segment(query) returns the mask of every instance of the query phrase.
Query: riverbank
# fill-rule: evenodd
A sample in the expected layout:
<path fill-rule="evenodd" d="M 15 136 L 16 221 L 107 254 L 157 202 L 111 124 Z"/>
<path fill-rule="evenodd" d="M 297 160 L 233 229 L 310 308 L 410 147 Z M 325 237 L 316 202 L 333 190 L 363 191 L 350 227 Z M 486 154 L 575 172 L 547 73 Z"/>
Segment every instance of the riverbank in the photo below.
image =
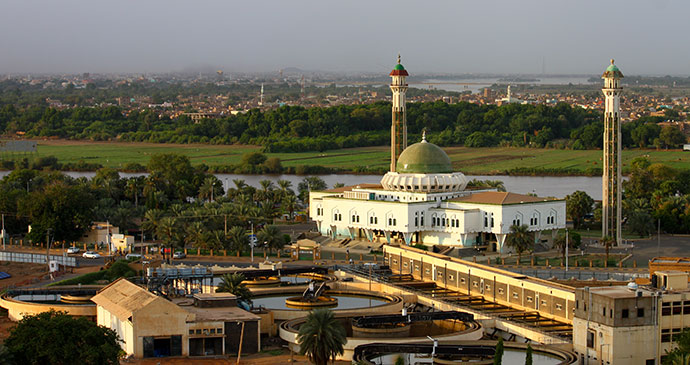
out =
<path fill-rule="evenodd" d="M 92 171 L 101 166 L 113 168 L 127 172 L 143 172 L 151 156 L 158 153 L 174 153 L 187 156 L 194 165 L 207 165 L 210 171 L 220 173 L 233 173 L 232 167 L 241 163 L 242 154 L 261 151 L 261 146 L 233 145 L 131 143 L 127 142 L 103 142 L 56 140 L 38 140 L 37 157 L 55 156 L 60 163 L 79 171 Z M 490 147 L 485 148 L 445 147 L 456 171 L 471 175 L 548 176 L 601 176 L 602 150 L 568 150 L 536 148 Z M 266 153 L 267 157 L 278 157 L 288 173 L 301 174 L 381 174 L 388 170 L 390 154 L 388 146 L 375 146 L 317 152 L 289 153 Z M 690 152 L 675 150 L 632 149 L 623 151 L 622 166 L 625 174 L 632 159 L 643 156 L 648 157 L 652 163 L 662 163 L 678 169 L 690 169 Z M 15 158 L 23 158 L 18 153 Z"/>

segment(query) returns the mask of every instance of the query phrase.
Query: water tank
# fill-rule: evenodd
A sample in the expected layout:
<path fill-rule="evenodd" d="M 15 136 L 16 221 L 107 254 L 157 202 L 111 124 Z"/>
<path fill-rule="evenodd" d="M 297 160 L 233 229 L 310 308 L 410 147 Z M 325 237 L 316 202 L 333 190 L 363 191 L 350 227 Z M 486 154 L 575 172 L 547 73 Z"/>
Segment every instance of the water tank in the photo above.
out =
<path fill-rule="evenodd" d="M 637 283 L 633 282 L 629 282 L 627 285 L 628 289 L 633 290 L 637 290 L 638 288 L 638 287 Z"/>

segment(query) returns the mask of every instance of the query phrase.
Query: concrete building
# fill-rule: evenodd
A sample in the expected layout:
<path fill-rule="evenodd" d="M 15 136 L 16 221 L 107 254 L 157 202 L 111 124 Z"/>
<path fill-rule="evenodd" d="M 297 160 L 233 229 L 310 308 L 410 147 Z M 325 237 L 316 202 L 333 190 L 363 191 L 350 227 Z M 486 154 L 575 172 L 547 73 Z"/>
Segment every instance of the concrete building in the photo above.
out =
<path fill-rule="evenodd" d="M 580 288 L 575 291 L 575 310 L 573 322 L 573 349 L 582 359 L 581 364 L 660 364 L 666 352 L 673 349 L 675 337 L 685 329 L 690 328 L 690 290 L 688 286 L 688 274 L 680 271 L 655 271 L 649 286 L 638 286 L 632 283 L 627 286 L 619 286 L 588 288 Z"/>
<path fill-rule="evenodd" d="M 80 240 L 78 241 L 82 243 L 86 243 L 107 244 L 109 241 L 109 234 L 118 234 L 120 229 L 107 222 L 94 222 L 90 228 L 90 230 L 85 233 Z"/>
<path fill-rule="evenodd" d="M 399 62 L 391 73 L 393 96 L 393 114 L 391 146 L 391 170 L 382 177 L 381 184 L 366 184 L 310 193 L 310 218 L 316 222 L 320 232 L 331 237 L 365 238 L 372 241 L 385 237 L 386 242 L 398 241 L 408 244 L 417 243 L 454 246 L 466 246 L 485 245 L 488 249 L 503 251 L 503 245 L 512 225 L 527 225 L 529 231 L 535 232 L 535 240 L 548 239 L 548 235 L 542 237 L 542 231 L 548 231 L 553 235 L 558 229 L 565 228 L 565 204 L 564 200 L 485 190 L 466 190 L 467 178 L 460 172 L 454 172 L 450 158 L 441 148 L 427 141 L 424 132 L 421 141 L 399 151 L 405 145 L 407 129 L 404 104 L 407 72 Z"/>
<path fill-rule="evenodd" d="M 198 294 L 191 298 L 180 299 L 173 302 L 158 296 L 124 279 L 119 279 L 102 289 L 91 299 L 96 305 L 96 315 L 98 324 L 114 330 L 122 338 L 121 348 L 128 354 L 139 358 L 173 356 L 197 356 L 220 355 L 237 352 L 242 337 L 242 353 L 258 352 L 260 348 L 259 327 L 259 317 L 237 307 L 235 296 L 227 294 Z"/>
<path fill-rule="evenodd" d="M 605 97 L 603 148 L 604 164 L 603 168 L 602 215 L 602 237 L 609 237 L 615 240 L 616 244 L 620 244 L 622 239 L 621 230 L 621 222 L 622 208 L 621 201 L 622 191 L 621 168 L 621 146 L 620 105 L 620 96 L 622 89 L 619 82 L 623 75 L 612 59 L 611 63 L 602 75 L 605 84 L 602 90 Z"/>

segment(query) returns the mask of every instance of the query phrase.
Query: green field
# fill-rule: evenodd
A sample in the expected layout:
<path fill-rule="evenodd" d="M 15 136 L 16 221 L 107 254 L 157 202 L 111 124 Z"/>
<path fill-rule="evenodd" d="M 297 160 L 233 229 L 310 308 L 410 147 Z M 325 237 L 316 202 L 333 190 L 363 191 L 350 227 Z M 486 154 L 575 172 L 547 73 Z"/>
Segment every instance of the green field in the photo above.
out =
<path fill-rule="evenodd" d="M 108 167 L 121 168 L 126 164 L 134 162 L 146 165 L 152 155 L 158 153 L 175 153 L 188 156 L 193 164 L 206 164 L 210 166 L 236 164 L 240 162 L 243 153 L 261 150 L 256 146 L 176 145 L 170 144 L 54 141 L 39 141 L 38 148 L 38 156 L 56 156 L 61 163 L 75 163 L 82 159 L 88 163 L 98 163 Z M 451 159 L 456 170 L 470 174 L 502 174 L 514 168 L 559 169 L 569 169 L 584 174 L 589 169 L 602 167 L 602 150 L 588 150 L 582 151 L 570 150 L 496 147 L 485 148 L 449 147 L 445 149 Z M 287 153 L 271 153 L 266 155 L 280 158 L 284 167 L 306 165 L 317 165 L 345 170 L 353 170 L 359 167 L 384 169 L 388 167 L 390 152 L 386 146 L 334 150 L 323 152 Z M 623 154 L 623 170 L 634 157 L 648 156 L 651 161 L 664 163 L 676 168 L 690 169 L 690 153 L 677 150 L 625 150 Z"/>

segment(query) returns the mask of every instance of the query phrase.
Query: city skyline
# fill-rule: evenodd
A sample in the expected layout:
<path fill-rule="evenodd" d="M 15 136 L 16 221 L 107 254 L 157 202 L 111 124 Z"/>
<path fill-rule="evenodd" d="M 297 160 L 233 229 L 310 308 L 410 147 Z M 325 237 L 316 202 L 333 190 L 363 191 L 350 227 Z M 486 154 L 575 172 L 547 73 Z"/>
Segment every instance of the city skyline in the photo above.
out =
<path fill-rule="evenodd" d="M 94 4 L 80 0 L 57 2 L 8 3 L 0 17 L 0 49 L 4 50 L 0 65 L 0 73 L 165 72 L 201 68 L 219 68 L 229 72 L 267 72 L 289 67 L 312 70 L 345 72 L 383 72 L 391 67 L 398 52 L 402 53 L 404 63 L 414 67 L 418 74 L 435 73 L 592 74 L 599 74 L 611 57 L 631 75 L 690 75 L 686 65 L 690 49 L 673 46 L 683 44 L 680 28 L 690 4 L 672 0 L 652 2 L 628 1 L 557 3 L 543 1 L 474 3 L 460 2 L 415 3 L 406 1 L 327 3 L 313 1 L 260 3 L 244 2 L 229 3 L 210 1 L 201 5 L 181 2 L 163 2 Z"/>

